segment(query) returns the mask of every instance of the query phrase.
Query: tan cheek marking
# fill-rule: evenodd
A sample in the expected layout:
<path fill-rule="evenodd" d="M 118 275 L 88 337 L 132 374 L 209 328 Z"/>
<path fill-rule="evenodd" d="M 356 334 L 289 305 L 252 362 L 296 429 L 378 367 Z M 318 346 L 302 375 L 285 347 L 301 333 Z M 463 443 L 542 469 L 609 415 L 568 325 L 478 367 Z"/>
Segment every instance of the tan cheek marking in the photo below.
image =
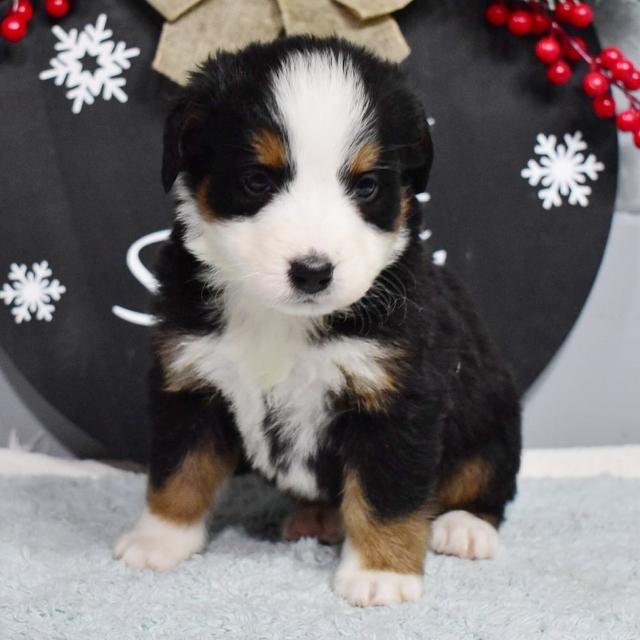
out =
<path fill-rule="evenodd" d="M 452 475 L 442 480 L 437 489 L 437 501 L 441 509 L 446 510 L 461 508 L 472 503 L 478 498 L 485 493 L 492 473 L 491 467 L 486 461 L 479 458 L 475 458 L 464 462 L 456 469 Z"/>
<path fill-rule="evenodd" d="M 284 143 L 280 136 L 269 130 L 262 130 L 253 136 L 252 145 L 258 162 L 264 166 L 276 169 L 281 169 L 285 167 L 286 161 L 286 151 Z"/>
<path fill-rule="evenodd" d="M 378 162 L 381 152 L 380 145 L 376 142 L 367 142 L 360 146 L 356 151 L 350 163 L 349 168 L 352 174 L 357 175 L 368 172 L 374 168 Z"/>
<path fill-rule="evenodd" d="M 216 454 L 212 445 L 208 448 L 188 453 L 178 470 L 158 490 L 148 486 L 147 501 L 150 511 L 166 520 L 182 524 L 189 524 L 202 519 L 207 513 L 211 506 L 215 494 L 223 482 L 233 472 L 238 460 L 235 456 L 224 457 Z"/>
<path fill-rule="evenodd" d="M 423 574 L 425 556 L 430 536 L 430 520 L 426 509 L 402 518 L 391 521 L 381 521 L 376 517 L 366 499 L 356 473 L 348 469 L 345 478 L 344 491 L 341 509 L 348 539 L 356 550 L 365 569 L 418 574 Z"/>
<path fill-rule="evenodd" d="M 406 188 L 403 188 L 402 191 L 399 211 L 395 221 L 394 227 L 396 231 L 398 231 L 405 226 L 409 216 L 411 209 L 411 199 L 408 193 Z"/>
<path fill-rule="evenodd" d="M 400 210 L 400 218 L 402 222 L 407 219 L 410 211 L 411 205 L 411 199 L 408 194 L 406 189 L 404 189 L 401 197 Z"/>
<path fill-rule="evenodd" d="M 195 193 L 195 198 L 199 213 L 206 220 L 211 222 L 216 220 L 217 216 L 209 204 L 207 196 L 208 188 L 208 180 L 204 179 L 197 187 Z"/>

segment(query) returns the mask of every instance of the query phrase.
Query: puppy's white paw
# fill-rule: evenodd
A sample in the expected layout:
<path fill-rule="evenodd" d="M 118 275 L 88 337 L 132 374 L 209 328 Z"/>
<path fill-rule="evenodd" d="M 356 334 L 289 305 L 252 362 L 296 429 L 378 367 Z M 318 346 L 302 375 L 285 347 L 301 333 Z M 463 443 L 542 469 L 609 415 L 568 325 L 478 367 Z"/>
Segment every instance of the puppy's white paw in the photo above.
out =
<path fill-rule="evenodd" d="M 365 607 L 365 606 L 386 605 L 397 603 L 413 601 L 419 599 L 423 591 L 423 576 L 412 574 L 403 574 L 390 571 L 383 571 L 363 569 L 359 555 L 347 539 L 343 545 L 341 561 L 334 578 L 333 586 L 335 593 L 354 605 Z"/>
<path fill-rule="evenodd" d="M 418 600 L 423 593 L 423 577 L 412 574 L 401 574 L 392 572 L 352 569 L 344 571 L 338 570 L 334 580 L 334 589 L 336 593 L 354 605 L 362 607 L 380 605 L 385 605 Z"/>
<path fill-rule="evenodd" d="M 136 525 L 131 531 L 121 536 L 114 547 L 114 557 L 122 559 L 128 566 L 138 569 L 151 569 L 157 571 L 164 571 L 172 569 L 195 553 L 200 551 L 206 546 L 206 528 L 204 522 L 191 525 L 177 525 L 165 520 L 145 511 Z"/>
<path fill-rule="evenodd" d="M 466 511 L 458 510 L 448 512 L 436 518 L 432 524 L 431 548 L 438 553 L 457 556 L 461 558 L 472 559 L 489 559 L 496 555 L 498 548 L 498 534 L 496 529 L 489 523 Z"/>

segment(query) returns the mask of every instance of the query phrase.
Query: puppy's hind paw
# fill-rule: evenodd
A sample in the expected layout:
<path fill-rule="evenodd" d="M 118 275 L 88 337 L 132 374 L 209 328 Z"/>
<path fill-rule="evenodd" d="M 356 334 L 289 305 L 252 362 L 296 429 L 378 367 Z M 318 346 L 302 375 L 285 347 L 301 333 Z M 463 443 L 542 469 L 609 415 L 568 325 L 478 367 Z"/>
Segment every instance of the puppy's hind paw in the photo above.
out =
<path fill-rule="evenodd" d="M 151 569 L 157 571 L 164 571 L 172 569 L 195 553 L 202 550 L 206 543 L 206 529 L 204 523 L 199 523 L 192 525 L 177 525 L 162 519 L 146 511 L 141 517 L 137 524 L 131 531 L 121 536 L 114 547 L 114 557 L 123 560 L 128 566 L 138 569 Z"/>
<path fill-rule="evenodd" d="M 445 513 L 434 520 L 432 527 L 431 548 L 437 553 L 457 556 L 461 558 L 472 559 L 487 559 L 492 558 L 496 555 L 498 548 L 498 532 L 492 525 L 467 511 L 458 510 Z"/>

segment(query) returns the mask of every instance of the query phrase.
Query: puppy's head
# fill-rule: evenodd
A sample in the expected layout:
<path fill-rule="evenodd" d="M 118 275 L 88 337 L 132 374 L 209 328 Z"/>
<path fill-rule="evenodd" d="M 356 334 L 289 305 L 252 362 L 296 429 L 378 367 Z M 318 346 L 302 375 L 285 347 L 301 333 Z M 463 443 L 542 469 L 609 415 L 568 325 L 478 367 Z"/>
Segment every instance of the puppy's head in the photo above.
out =
<path fill-rule="evenodd" d="M 402 253 L 408 242 L 412 194 L 424 190 L 432 157 L 431 141 L 422 110 L 396 68 L 343 41 L 296 38 L 252 46 L 237 54 L 221 54 L 205 63 L 194 76 L 167 121 L 162 176 L 167 191 L 175 182 L 179 216 L 186 229 L 186 247 L 212 268 L 216 281 L 263 305 L 291 314 L 317 316 L 349 307 L 366 293 L 378 275 Z"/>

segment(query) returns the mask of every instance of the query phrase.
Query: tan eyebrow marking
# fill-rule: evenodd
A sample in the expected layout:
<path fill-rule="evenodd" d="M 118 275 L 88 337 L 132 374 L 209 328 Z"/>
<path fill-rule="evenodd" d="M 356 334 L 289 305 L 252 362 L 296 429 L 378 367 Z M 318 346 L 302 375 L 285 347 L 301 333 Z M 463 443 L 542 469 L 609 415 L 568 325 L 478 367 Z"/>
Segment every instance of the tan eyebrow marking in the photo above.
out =
<path fill-rule="evenodd" d="M 254 134 L 252 141 L 252 146 L 259 163 L 267 167 L 278 169 L 284 168 L 286 164 L 286 150 L 284 142 L 280 136 L 272 131 L 264 129 Z"/>
<path fill-rule="evenodd" d="M 381 148 L 378 142 L 366 142 L 356 150 L 351 160 L 349 167 L 351 174 L 358 175 L 364 173 L 373 169 L 376 165 L 380 157 Z"/>

